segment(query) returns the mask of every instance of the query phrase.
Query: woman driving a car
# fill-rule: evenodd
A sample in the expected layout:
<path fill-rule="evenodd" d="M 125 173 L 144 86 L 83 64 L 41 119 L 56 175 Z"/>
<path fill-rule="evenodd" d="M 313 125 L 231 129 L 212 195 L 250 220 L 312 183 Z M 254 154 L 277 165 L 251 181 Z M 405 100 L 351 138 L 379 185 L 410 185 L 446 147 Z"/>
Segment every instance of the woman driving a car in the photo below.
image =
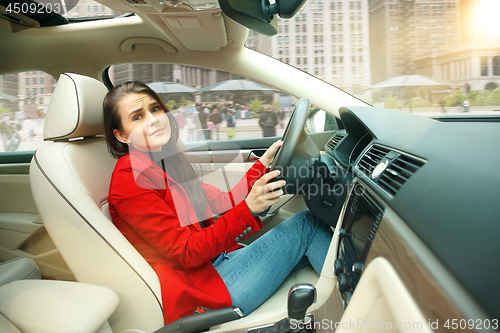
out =
<path fill-rule="evenodd" d="M 111 179 L 108 201 L 113 223 L 155 270 L 161 285 L 165 323 L 169 323 L 181 317 L 192 314 L 196 306 L 214 309 L 232 305 L 240 308 L 247 314 L 253 311 L 273 293 L 293 270 L 310 264 L 320 275 L 332 237 L 332 229 L 307 211 L 297 214 L 283 222 L 246 247 L 237 244 L 243 239 L 260 230 L 263 225 L 258 215 L 279 201 L 285 181 L 268 182 L 280 172 L 268 170 L 282 141 L 275 142 L 230 191 L 225 192 L 198 179 L 187 157 L 181 149 L 178 128 L 174 117 L 157 94 L 142 82 L 128 82 L 110 90 L 103 103 L 106 140 L 110 153 L 118 159 Z M 215 222 L 212 215 L 222 215 Z"/>

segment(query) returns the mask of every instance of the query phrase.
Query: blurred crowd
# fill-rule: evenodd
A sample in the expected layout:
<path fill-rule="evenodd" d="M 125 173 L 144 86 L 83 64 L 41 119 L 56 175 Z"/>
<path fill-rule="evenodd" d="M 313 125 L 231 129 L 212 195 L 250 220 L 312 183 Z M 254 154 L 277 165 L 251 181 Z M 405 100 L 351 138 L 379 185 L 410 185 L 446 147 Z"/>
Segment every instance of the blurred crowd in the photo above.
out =
<path fill-rule="evenodd" d="M 14 151 L 18 149 L 22 139 L 20 132 L 23 130 L 24 140 L 28 141 L 32 141 L 36 134 L 34 128 L 35 122 L 40 120 L 40 116 L 37 112 L 35 120 L 26 116 L 24 111 L 18 111 L 13 114 L 6 112 L 1 115 L 0 120 L 0 133 L 3 144 L 4 151 L 7 152 Z"/>
<path fill-rule="evenodd" d="M 264 104 L 260 110 L 256 111 L 250 110 L 249 106 L 235 103 L 198 103 L 176 108 L 172 110 L 179 127 L 186 135 L 187 141 L 234 139 L 236 134 L 238 121 L 242 121 L 239 128 L 245 127 L 245 131 L 261 131 L 263 137 L 272 137 L 277 135 L 276 129 L 285 127 L 287 119 L 291 111 L 291 107 L 276 107 L 270 104 Z M 18 150 L 21 142 L 33 141 L 36 137 L 40 135 L 43 124 L 42 114 L 37 113 L 33 116 L 22 111 L 13 112 L 5 112 L 0 115 L 0 136 L 3 146 L 3 151 L 8 152 Z M 225 135 L 221 136 L 222 131 Z"/>
<path fill-rule="evenodd" d="M 282 129 L 289 110 L 290 109 L 281 107 L 276 111 L 271 104 L 265 104 L 260 111 L 251 111 L 248 106 L 235 103 L 197 103 L 189 106 L 176 108 L 172 110 L 180 129 L 187 129 L 187 141 L 214 140 L 220 140 L 222 131 L 226 131 L 227 139 L 231 140 L 235 137 L 238 120 L 247 119 L 254 119 L 258 120 L 258 124 L 261 128 L 264 137 L 276 136 L 276 127 L 280 125 Z"/>

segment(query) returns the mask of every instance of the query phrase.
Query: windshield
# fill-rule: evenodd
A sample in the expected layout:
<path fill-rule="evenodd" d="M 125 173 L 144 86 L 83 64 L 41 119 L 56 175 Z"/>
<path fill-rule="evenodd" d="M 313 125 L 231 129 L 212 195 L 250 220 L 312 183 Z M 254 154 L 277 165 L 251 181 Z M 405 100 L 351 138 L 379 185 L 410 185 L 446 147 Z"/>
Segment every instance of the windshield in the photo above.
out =
<path fill-rule="evenodd" d="M 104 18 L 108 18 L 117 16 L 125 14 L 125 13 L 114 10 L 103 5 L 95 1 L 91 0 L 82 0 L 78 1 L 72 0 L 74 1 L 66 1 L 66 6 L 64 12 L 62 16 L 66 17 L 70 22 L 75 19 L 79 19 L 79 20 L 87 18 L 89 19 Z"/>
<path fill-rule="evenodd" d="M 279 19 L 279 33 L 271 38 L 251 31 L 246 46 L 267 54 L 309 73 L 344 90 L 377 107 L 390 108 L 419 114 L 436 116 L 459 113 L 463 115 L 491 113 L 500 108 L 500 25 L 496 14 L 500 9 L 500 0 L 416 0 L 404 1 L 392 0 L 338 1 L 309 0 L 291 20 Z"/>
<path fill-rule="evenodd" d="M 278 19 L 279 33 L 271 37 L 250 31 L 245 46 L 270 56 L 339 88 L 376 107 L 393 109 L 414 114 L 453 121 L 476 115 L 500 115 L 500 26 L 496 15 L 500 10 L 500 0 L 493 0 L 308 0 L 294 17 L 288 20 Z M 265 105 L 270 105 L 275 115 L 273 135 L 280 135 L 299 96 L 294 96 L 270 87 L 255 89 L 242 95 L 240 89 L 215 93 L 200 90 L 223 81 L 245 79 L 233 74 L 191 65 L 164 63 L 123 63 L 110 67 L 109 77 L 113 83 L 118 84 L 130 80 L 141 80 L 149 85 L 176 83 L 197 91 L 184 94 L 166 94 L 165 101 L 170 108 L 180 113 L 206 106 L 210 113 L 215 108 L 233 110 L 236 120 L 236 133 L 219 132 L 214 137 L 243 139 L 271 135 L 263 130 L 266 118 Z M 45 69 L 53 68 L 44 63 L 54 58 L 48 56 L 30 59 L 16 56 L 13 47 L 4 47 L 2 51 L 5 59 L 15 62 L 20 71 L 12 72 L 10 66 L 1 73 L 0 80 L 0 114 L 36 119 L 33 136 L 41 142 L 42 123 L 57 79 L 33 67 L 35 62 Z M 114 17 L 122 13 L 91 0 L 67 0 L 63 20 L 88 20 Z M 178 34 L 180 44 L 196 39 L 196 44 L 206 42 L 192 26 L 193 22 L 189 19 L 181 22 L 188 25 L 185 34 Z M 189 14 L 198 15 L 195 10 L 217 11 L 215 1 L 192 1 Z M 36 45 L 23 38 L 30 35 L 12 30 L 2 36 L 13 40 L 19 38 L 18 45 Z M 78 64 L 92 63 L 89 58 L 79 58 L 66 57 L 67 68 L 78 68 Z M 14 21 L 15 6 L 1 6 L 3 19 Z M 219 32 L 224 33 L 229 21 L 219 18 L 213 26 L 215 35 Z M 19 149 L 36 149 L 34 142 L 23 140 Z M 138 51 L 147 56 L 146 50 L 156 45 L 137 44 Z M 167 21 L 165 28 L 178 32 L 172 22 L 181 24 L 179 20 Z M 123 62 L 124 58 L 109 58 L 107 64 Z M 80 45 L 93 46 L 89 39 L 82 38 Z M 30 128 L 22 127 L 23 135 L 29 139 Z M 27 25 L 21 29 L 46 29 Z M 26 54 L 37 54 L 38 50 L 27 50 Z M 65 48 L 61 45 L 53 45 L 55 55 L 58 47 Z M 193 141 L 205 136 L 190 136 Z M 215 37 L 208 45 L 221 40 Z"/>
<path fill-rule="evenodd" d="M 63 15 L 71 21 L 72 18 L 96 18 L 103 17 L 116 16 L 123 15 L 123 12 L 116 11 L 101 4 L 92 0 L 81 0 L 77 2 L 74 1 Z"/>

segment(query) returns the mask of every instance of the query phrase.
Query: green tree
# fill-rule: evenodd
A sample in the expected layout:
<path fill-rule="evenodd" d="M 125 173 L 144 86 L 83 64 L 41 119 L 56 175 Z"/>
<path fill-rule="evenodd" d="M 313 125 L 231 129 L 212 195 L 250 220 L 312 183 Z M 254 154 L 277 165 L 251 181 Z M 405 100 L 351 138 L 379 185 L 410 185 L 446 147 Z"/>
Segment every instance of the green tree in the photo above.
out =
<path fill-rule="evenodd" d="M 402 101 L 397 99 L 397 97 L 389 97 L 385 98 L 382 98 L 384 105 L 385 108 L 396 109 L 403 105 L 403 103 Z"/>
<path fill-rule="evenodd" d="M 10 113 L 10 109 L 7 108 L 2 105 L 0 105 L 0 115 L 2 115 L 4 113 Z"/>
<path fill-rule="evenodd" d="M 463 94 L 461 90 L 457 89 L 453 94 L 446 96 L 443 98 L 446 103 L 447 108 L 448 107 L 452 107 L 456 105 L 456 102 L 457 98 L 460 102 L 460 104 L 461 106 L 464 100 L 465 100 L 465 96 Z"/>
<path fill-rule="evenodd" d="M 414 97 L 411 99 L 412 107 L 415 108 L 425 108 L 432 107 L 433 105 L 432 103 L 422 98 L 418 97 Z"/>
<path fill-rule="evenodd" d="M 169 110 L 174 110 L 178 108 L 177 103 L 173 100 L 169 100 L 167 103 L 167 108 L 168 106 Z"/>
<path fill-rule="evenodd" d="M 491 91 L 481 91 L 476 97 L 473 105 L 476 106 L 487 106 L 491 105 Z"/>
<path fill-rule="evenodd" d="M 466 100 L 467 98 L 470 102 L 472 106 L 474 106 L 476 105 L 475 102 L 477 98 L 480 94 L 482 92 L 478 91 L 469 91 L 469 92 L 466 96 Z"/>
<path fill-rule="evenodd" d="M 265 100 L 260 100 L 254 99 L 250 101 L 249 108 L 252 111 L 260 111 L 262 108 L 263 103 L 264 105 Z"/>
<path fill-rule="evenodd" d="M 496 106 L 500 105 L 500 88 L 497 88 L 491 92 L 491 99 L 490 101 L 492 106 Z"/>
<path fill-rule="evenodd" d="M 188 100 L 183 96 L 181 99 L 181 104 L 182 106 L 186 106 L 190 104 L 192 104 L 192 102 Z"/>

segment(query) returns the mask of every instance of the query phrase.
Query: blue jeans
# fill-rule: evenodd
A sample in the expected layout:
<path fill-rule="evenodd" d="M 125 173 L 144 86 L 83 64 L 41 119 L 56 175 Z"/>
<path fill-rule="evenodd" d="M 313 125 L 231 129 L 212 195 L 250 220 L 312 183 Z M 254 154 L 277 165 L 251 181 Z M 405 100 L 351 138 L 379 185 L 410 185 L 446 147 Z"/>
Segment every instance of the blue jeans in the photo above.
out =
<path fill-rule="evenodd" d="M 293 270 L 304 267 L 310 263 L 317 273 L 320 274 L 326 257 L 333 233 L 330 227 L 319 220 L 309 210 L 297 214 L 283 222 L 246 247 L 237 250 L 233 252 L 221 255 L 213 264 L 228 289 L 233 305 L 241 308 L 246 315 L 253 311 L 271 296 Z"/>

